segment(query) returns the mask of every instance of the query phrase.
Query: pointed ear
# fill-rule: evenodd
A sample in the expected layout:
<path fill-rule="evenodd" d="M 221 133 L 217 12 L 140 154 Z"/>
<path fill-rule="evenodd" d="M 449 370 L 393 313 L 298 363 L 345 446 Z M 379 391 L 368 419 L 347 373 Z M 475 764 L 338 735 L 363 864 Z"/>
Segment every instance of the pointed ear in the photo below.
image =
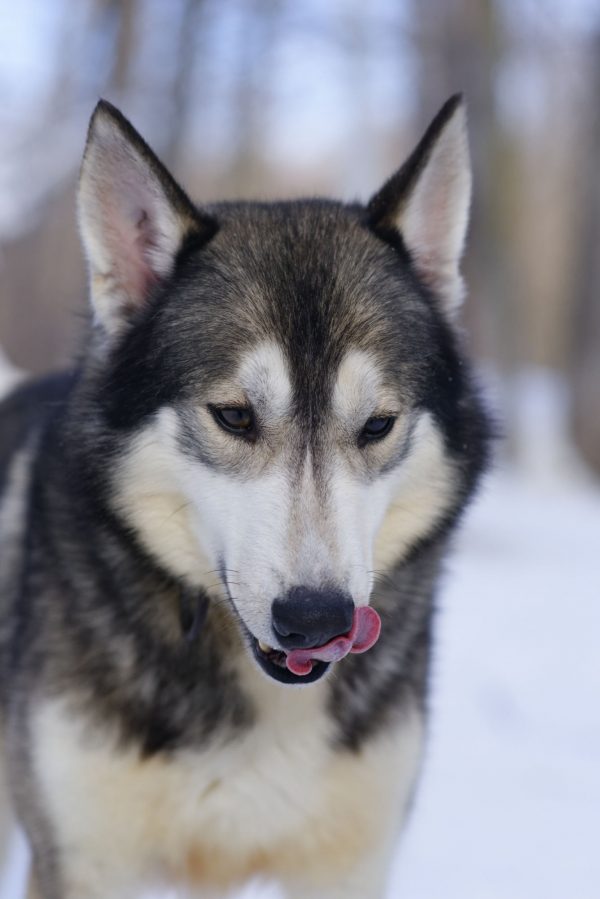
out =
<path fill-rule="evenodd" d="M 78 203 L 80 230 L 90 269 L 91 297 L 96 316 L 109 334 L 119 334 L 129 320 L 143 305 L 153 288 L 172 272 L 177 255 L 184 243 L 192 239 L 209 240 L 216 230 L 215 222 L 197 211 L 186 195 L 136 131 L 117 109 L 105 101 L 100 101 L 91 119 L 79 182 Z"/>
<path fill-rule="evenodd" d="M 417 147 L 402 167 L 371 200 L 367 208 L 370 224 L 377 232 L 399 232 L 421 278 L 435 292 L 448 312 L 453 312 L 461 302 L 464 291 L 459 269 L 467 229 L 471 192 L 471 173 L 466 128 L 465 106 L 461 95 L 455 95 L 447 101 L 430 125 Z"/>

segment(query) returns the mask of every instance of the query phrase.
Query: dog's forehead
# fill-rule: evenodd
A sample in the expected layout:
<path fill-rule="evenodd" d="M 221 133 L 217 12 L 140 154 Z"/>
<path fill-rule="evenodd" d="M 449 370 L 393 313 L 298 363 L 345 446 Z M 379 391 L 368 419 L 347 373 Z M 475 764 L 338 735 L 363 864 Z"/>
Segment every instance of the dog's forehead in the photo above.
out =
<path fill-rule="evenodd" d="M 342 357 L 340 362 L 329 380 L 329 395 L 326 399 L 326 408 L 331 408 L 338 418 L 349 421 L 370 415 L 378 405 L 391 406 L 396 399 L 385 383 L 384 374 L 376 356 L 361 349 L 349 348 Z M 275 341 L 264 341 L 244 353 L 232 383 L 234 389 L 240 388 L 253 403 L 276 416 L 285 416 L 299 405 L 293 376 L 292 365 L 281 347 Z"/>
<path fill-rule="evenodd" d="M 214 241 L 214 261 L 232 291 L 242 316 L 247 315 L 279 335 L 297 339 L 305 332 L 327 328 L 330 334 L 339 333 L 341 325 L 350 326 L 352 321 L 370 322 L 373 327 L 377 320 L 378 294 L 390 290 L 391 260 L 397 260 L 394 251 L 371 233 L 353 208 L 330 202 L 287 203 L 242 205 L 235 213 L 230 211 Z"/>
<path fill-rule="evenodd" d="M 431 349 L 428 309 L 401 254 L 370 232 L 357 208 L 317 201 L 274 204 L 233 204 L 217 211 L 222 224 L 209 245 L 197 249 L 188 259 L 162 310 L 169 323 L 158 335 L 168 354 L 183 379 L 209 385 L 237 379 L 251 382 L 254 394 L 268 394 L 281 408 L 291 402 L 308 420 L 330 405 L 334 396 L 340 408 L 357 403 L 356 394 L 374 394 L 375 372 L 398 392 L 405 393 L 415 382 L 414 373 Z M 339 372 L 348 397 L 343 399 L 344 388 L 336 385 Z M 362 372 L 351 387 L 353 369 Z"/>
<path fill-rule="evenodd" d="M 407 312 L 422 305 L 415 292 L 408 265 L 393 248 L 374 235 L 364 223 L 358 210 L 335 202 L 246 204 L 228 211 L 221 230 L 214 239 L 212 261 L 219 272 L 241 326 L 247 326 L 251 334 L 259 330 L 286 345 L 294 360 L 312 355 L 312 362 L 334 355 L 336 364 L 351 343 L 376 353 L 378 340 L 397 325 Z"/>

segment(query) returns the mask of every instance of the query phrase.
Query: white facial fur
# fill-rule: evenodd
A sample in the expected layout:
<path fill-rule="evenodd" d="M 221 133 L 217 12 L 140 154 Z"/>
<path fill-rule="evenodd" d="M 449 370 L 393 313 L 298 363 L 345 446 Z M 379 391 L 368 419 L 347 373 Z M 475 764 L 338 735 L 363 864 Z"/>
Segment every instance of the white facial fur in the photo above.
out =
<path fill-rule="evenodd" d="M 365 352 L 350 351 L 340 366 L 334 390 L 325 477 L 315 477 L 310 449 L 299 459 L 293 445 L 295 426 L 291 419 L 292 387 L 285 359 L 276 344 L 266 342 L 242 359 L 236 378 L 213 392 L 221 404 L 249 401 L 261 416 L 266 438 L 253 445 L 221 430 L 204 406 L 196 411 L 199 424 L 214 456 L 230 459 L 240 452 L 248 462 L 237 471 L 204 464 L 182 448 L 179 438 L 182 425 L 175 410 L 165 406 L 131 444 L 116 477 L 114 501 L 151 551 L 167 568 L 193 585 L 219 590 L 219 567 L 225 568 L 229 592 L 243 621 L 255 637 L 273 646 L 271 603 L 293 586 L 321 587 L 332 584 L 351 594 L 357 606 L 368 603 L 375 572 L 388 569 L 441 517 L 451 501 L 453 476 L 438 428 L 428 412 L 415 419 L 399 407 L 400 399 L 384 386 L 376 361 Z M 399 415 L 393 430 L 381 443 L 361 450 L 354 439 L 370 416 L 395 412 Z M 410 428 L 410 444 L 404 459 L 387 473 L 376 473 L 407 438 Z"/>

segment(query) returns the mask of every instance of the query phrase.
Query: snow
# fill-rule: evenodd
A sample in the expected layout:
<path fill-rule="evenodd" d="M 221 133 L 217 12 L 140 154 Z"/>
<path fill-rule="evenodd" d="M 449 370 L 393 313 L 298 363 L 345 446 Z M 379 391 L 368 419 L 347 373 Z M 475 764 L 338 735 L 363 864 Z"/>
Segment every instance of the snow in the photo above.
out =
<path fill-rule="evenodd" d="M 560 433 L 554 429 L 552 442 L 539 440 L 537 466 L 528 463 L 520 471 L 501 469 L 491 478 L 465 521 L 440 592 L 428 746 L 422 780 L 412 818 L 397 851 L 388 899 L 579 899 L 596 899 L 600 892 L 600 853 L 597 846 L 600 829 L 600 667 L 598 656 L 600 619 L 600 486 L 566 463 Z M 20 844 L 0 892 L 1 899 L 18 899 L 26 850 Z M 276 888 L 256 886 L 236 895 L 235 899 L 280 899 Z M 560 456 L 561 465 L 553 465 L 552 455 Z"/>

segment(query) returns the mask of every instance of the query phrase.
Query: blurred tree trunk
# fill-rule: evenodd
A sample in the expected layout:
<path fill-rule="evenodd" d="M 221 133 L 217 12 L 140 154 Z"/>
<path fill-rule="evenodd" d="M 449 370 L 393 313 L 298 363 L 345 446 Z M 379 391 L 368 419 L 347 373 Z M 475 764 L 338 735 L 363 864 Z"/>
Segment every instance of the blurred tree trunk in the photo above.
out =
<path fill-rule="evenodd" d="M 465 265 L 468 288 L 464 317 L 476 354 L 491 363 L 506 375 L 513 373 L 519 356 L 520 318 L 522 314 L 515 282 L 513 245 L 518 186 L 515 188 L 514 151 L 500 123 L 496 102 L 498 70 L 506 54 L 509 37 L 502 22 L 497 0 L 415 0 L 415 12 L 418 25 L 417 44 L 420 54 L 420 90 L 423 127 L 434 112 L 449 95 L 457 91 L 464 92 L 467 105 L 474 183 L 473 201 Z M 507 420 L 507 433 L 514 432 L 509 420 L 514 413 L 513 380 L 503 378 L 500 414 Z"/>
<path fill-rule="evenodd" d="M 265 170 L 262 149 L 265 143 L 265 130 L 270 99 L 270 66 L 272 50 L 277 41 L 282 23 L 281 17 L 284 7 L 281 0 L 252 0 L 242 6 L 244 12 L 240 21 L 240 30 L 238 34 L 237 63 L 231 102 L 234 124 L 234 149 L 230 169 L 227 175 L 227 193 L 231 196 L 261 196 L 268 192 L 268 174 Z"/>
<path fill-rule="evenodd" d="M 200 14 L 203 4 L 202 0 L 186 0 L 180 15 L 178 40 L 177 67 L 171 93 L 169 131 L 168 141 L 163 154 L 166 164 L 177 169 L 181 160 L 185 130 L 190 102 L 191 89 L 193 82 L 196 39 L 199 32 Z"/>
<path fill-rule="evenodd" d="M 340 14 L 340 32 L 344 47 L 346 103 L 349 109 L 360 109 L 362 113 L 352 116 L 347 135 L 347 146 L 353 148 L 351 153 L 344 154 L 339 170 L 340 188 L 350 198 L 359 197 L 364 184 L 375 185 L 377 177 L 377 152 L 372 138 L 377 133 L 372 110 L 371 94 L 372 90 L 371 77 L 372 63 L 377 53 L 377 47 L 372 28 L 373 20 L 364 16 L 364 3 L 359 0 L 349 0 Z M 371 135 L 371 140 L 365 140 L 365 135 Z"/>
<path fill-rule="evenodd" d="M 578 245 L 580 249 L 579 263 L 575 268 L 577 274 L 573 302 L 575 313 L 570 365 L 571 411 L 572 429 L 575 441 L 584 458 L 596 471 L 600 472 L 600 178 L 597 173 L 600 163 L 600 116 L 597 99 L 600 94 L 600 29 L 595 36 L 589 99 L 587 107 L 587 137 L 579 170 L 581 174 L 580 195 L 582 215 Z"/>
<path fill-rule="evenodd" d="M 106 6 L 111 16 L 117 17 L 117 24 L 113 63 L 109 87 L 120 95 L 124 94 L 129 85 L 129 74 L 131 62 L 134 54 L 136 34 L 138 30 L 138 11 L 137 0 L 98 0 L 98 4 L 101 8 Z"/>

